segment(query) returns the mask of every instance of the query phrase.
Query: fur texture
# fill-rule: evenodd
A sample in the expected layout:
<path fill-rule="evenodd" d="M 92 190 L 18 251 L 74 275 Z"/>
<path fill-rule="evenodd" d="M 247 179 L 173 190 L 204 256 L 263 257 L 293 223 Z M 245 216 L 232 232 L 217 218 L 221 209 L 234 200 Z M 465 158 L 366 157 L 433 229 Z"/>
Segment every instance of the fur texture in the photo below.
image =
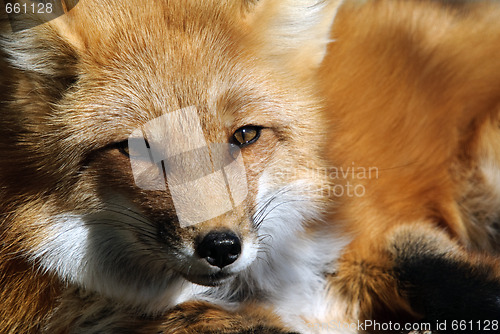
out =
<path fill-rule="evenodd" d="M 469 3 L 444 6 L 439 2 L 417 1 L 369 1 L 363 4 L 349 2 L 341 9 L 332 33 L 336 41 L 329 45 L 327 58 L 320 71 L 331 127 L 327 153 L 336 166 L 376 167 L 378 172 L 372 179 L 351 174 L 337 183 L 363 187 L 363 196 L 342 196 L 333 220 L 345 222 L 355 239 L 343 253 L 336 277 L 332 277 L 333 291 L 342 291 L 354 316 L 368 319 L 417 320 L 427 314 L 406 298 L 409 292 L 402 288 L 395 272 L 395 263 L 415 264 L 410 286 L 428 285 L 423 276 L 419 283 L 417 263 L 427 257 L 424 251 L 408 251 L 411 256 L 391 253 L 391 238 L 396 238 L 398 228 L 416 223 L 439 229 L 462 250 L 496 253 L 498 248 L 498 175 L 499 130 L 500 76 L 498 4 L 493 2 Z M 455 262 L 457 273 L 462 267 L 484 272 L 472 255 L 469 260 L 465 255 Z M 436 261 L 427 270 L 444 280 L 452 274 Z M 447 249 L 447 243 L 434 242 L 437 257 L 456 251 Z M 424 295 L 418 304 L 432 308 L 434 296 Z M 463 295 L 465 289 L 457 284 L 453 293 Z M 449 308 L 450 316 L 464 314 Z M 416 228 L 414 244 L 418 244 L 419 232 Z M 481 288 L 470 284 L 466 287 L 474 291 Z M 461 277 L 475 274 L 461 272 Z M 498 312 L 498 304 L 491 311 Z M 491 293 L 496 294 L 497 284 Z M 435 234 L 431 228 L 427 234 Z"/>
<path fill-rule="evenodd" d="M 382 0 L 348 2 L 338 11 L 340 1 L 264 0 L 259 1 L 209 0 L 157 0 L 146 3 L 83 0 L 78 3 L 63 2 L 71 11 L 49 23 L 11 34 L 7 19 L 2 20 L 0 47 L 0 129 L 0 209 L 2 213 L 0 253 L 0 324 L 5 333 L 293 333 L 357 332 L 331 328 L 330 324 L 362 320 L 423 321 L 472 315 L 476 320 L 500 313 L 498 261 L 475 252 L 498 252 L 499 180 L 500 26 L 497 20 L 500 10 L 495 3 L 443 5 L 438 2 Z M 174 201 L 169 191 L 146 190 L 138 187 L 123 143 L 138 128 L 166 113 L 194 106 L 207 143 L 234 143 L 236 131 L 247 126 L 263 127 L 256 141 L 241 147 L 249 196 L 231 211 L 193 226 L 182 227 L 176 215 Z M 200 256 L 196 245 L 212 231 L 233 231 L 241 241 L 241 254 L 235 262 L 220 269 Z M 324 173 L 325 166 L 377 168 L 370 179 L 354 173 Z M 188 146 L 182 139 L 197 136 L 179 126 L 172 147 L 182 149 Z M 337 195 L 334 187 L 350 185 L 364 188 L 362 196 Z M 204 163 L 187 162 L 183 167 L 195 176 Z M 449 307 L 455 303 L 485 307 L 471 315 L 466 308 Z M 208 182 L 203 186 L 209 199 L 217 186 Z M 454 284 L 443 284 L 443 277 L 454 276 Z M 29 26 L 40 19 L 32 16 Z"/>
<path fill-rule="evenodd" d="M 315 168 L 325 164 L 321 158 L 317 124 L 322 124 L 319 103 L 312 85 L 312 69 L 318 66 L 326 51 L 328 33 L 339 2 L 279 1 L 161 1 L 146 3 L 122 3 L 111 1 L 81 1 L 63 16 L 34 28 L 10 34 L 7 20 L 3 20 L 2 48 L 2 114 L 0 121 L 2 129 L 0 175 L 2 218 L 0 317 L 5 332 L 102 333 L 155 331 L 199 333 L 202 325 L 208 331 L 276 332 L 279 321 L 273 314 L 241 320 L 241 326 L 200 324 L 184 329 L 186 321 L 172 314 L 181 324 L 162 320 L 164 313 L 185 301 L 208 300 L 225 306 L 227 319 L 248 314 L 238 306 L 252 300 L 261 301 L 264 309 L 275 307 L 294 320 L 304 313 L 291 305 L 307 297 L 307 305 L 314 305 L 325 284 L 323 273 L 331 268 L 344 242 L 332 231 L 325 231 L 320 215 L 326 210 L 327 200 L 320 192 L 328 181 L 314 174 Z M 244 126 L 262 127 L 257 143 L 240 148 L 245 163 L 248 197 L 230 212 L 196 225 L 181 227 L 170 191 L 149 191 L 139 187 L 122 145 L 134 130 L 166 113 L 195 106 L 204 138 L 209 143 L 234 143 L 233 133 Z M 221 268 L 209 264 L 199 253 L 196 246 L 209 232 L 231 230 L 241 241 L 241 253 L 236 262 Z M 182 140 L 196 135 L 186 130 L 190 122 L 168 130 L 174 134 L 173 147 L 182 151 L 189 146 Z M 202 163 L 190 162 L 182 167 L 195 176 Z M 189 304 L 180 309 L 200 314 L 192 319 L 211 318 Z M 208 198 L 218 185 L 207 182 L 201 186 Z M 306 58 L 311 60 L 309 74 L 297 68 Z M 302 293 L 297 297 L 286 296 L 291 285 Z M 194 213 L 200 206 L 187 204 Z M 13 21 L 21 29 L 25 21 Z M 221 314 L 223 309 L 215 308 L 212 313 Z M 295 115 L 308 114 L 300 121 Z M 148 319 L 153 323 L 140 329 Z M 299 247 L 289 252 L 292 243 Z"/>

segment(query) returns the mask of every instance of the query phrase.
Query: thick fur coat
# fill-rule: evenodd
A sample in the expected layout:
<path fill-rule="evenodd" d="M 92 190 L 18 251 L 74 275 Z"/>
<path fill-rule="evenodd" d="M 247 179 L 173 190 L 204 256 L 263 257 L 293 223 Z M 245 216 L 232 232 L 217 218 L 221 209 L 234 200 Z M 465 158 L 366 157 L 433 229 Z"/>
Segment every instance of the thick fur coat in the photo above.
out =
<path fill-rule="evenodd" d="M 365 320 L 435 323 L 438 319 L 495 320 L 500 311 L 500 276 L 497 258 L 500 197 L 500 42 L 499 5 L 490 2 L 450 4 L 425 1 L 372 0 L 342 2 L 286 0 L 237 1 L 159 0 L 138 3 L 82 0 L 61 2 L 65 15 L 44 24 L 44 17 L 33 16 L 27 22 L 2 18 L 0 46 L 0 212 L 0 325 L 4 333 L 321 333 L 377 331 L 373 328 L 345 328 L 340 325 Z M 225 177 L 226 187 L 243 182 L 249 193 L 239 204 L 231 197 L 232 210 L 188 227 L 182 225 L 173 188 L 146 190 L 135 173 L 130 137 L 138 128 L 151 148 L 158 142 L 185 151 L 200 132 L 208 145 L 226 143 L 244 163 L 245 177 Z M 214 233 L 239 246 L 231 261 L 219 263 L 199 249 Z M 199 186 L 207 202 L 190 206 L 189 197 L 180 197 L 189 215 L 217 209 L 219 184 L 206 181 Z M 195 109 L 198 123 L 189 120 L 153 133 L 143 127 L 166 114 Z M 208 160 L 183 160 L 181 169 L 191 176 L 217 171 L 213 150 Z M 163 164 L 163 177 L 172 176 Z"/>

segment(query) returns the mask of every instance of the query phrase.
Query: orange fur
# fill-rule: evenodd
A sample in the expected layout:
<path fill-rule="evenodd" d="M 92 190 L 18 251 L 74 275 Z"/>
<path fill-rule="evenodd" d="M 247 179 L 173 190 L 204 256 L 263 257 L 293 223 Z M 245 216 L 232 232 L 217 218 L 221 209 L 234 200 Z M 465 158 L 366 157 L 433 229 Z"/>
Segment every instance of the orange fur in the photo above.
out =
<path fill-rule="evenodd" d="M 450 289 L 457 294 L 477 280 L 500 294 L 498 261 L 476 251 L 497 252 L 500 191 L 495 181 L 500 179 L 499 115 L 500 105 L 500 7 L 494 3 L 444 5 L 438 2 L 390 0 L 345 1 L 329 34 L 340 1 L 246 0 L 156 0 L 145 3 L 82 0 L 70 12 L 48 23 L 11 35 L 4 17 L 0 23 L 0 127 L 0 211 L 0 325 L 5 333 L 99 333 L 103 332 L 164 333 L 288 333 L 292 330 L 317 332 L 315 324 L 370 319 L 413 321 L 440 316 L 441 309 L 424 294 L 429 307 L 421 307 L 416 291 L 441 286 L 440 265 L 444 264 L 462 285 Z M 137 186 L 123 143 L 135 129 L 169 111 L 196 105 L 204 137 L 211 143 L 234 142 L 233 134 L 244 126 L 263 126 L 259 140 L 242 148 L 249 194 L 241 206 L 198 225 L 180 227 L 171 194 L 160 191 L 148 191 Z M 210 267 L 195 248 L 211 231 L 233 231 L 249 249 L 258 248 L 256 260 L 218 280 L 215 265 Z M 368 179 L 347 173 L 343 180 L 317 172 L 323 167 L 377 168 L 376 178 Z M 336 186 L 361 185 L 365 191 L 362 196 L 334 196 L 330 191 Z M 488 305 L 493 302 L 482 294 L 475 299 L 465 292 L 466 302 Z M 194 174 L 211 163 L 204 161 L 183 166 Z M 438 273 L 420 280 L 421 267 Z M 206 197 L 213 196 L 213 184 L 205 183 Z M 63 8 L 72 8 L 76 1 L 62 1 Z M 444 292 L 433 297 L 440 301 L 450 297 Z M 189 138 L 193 133 L 180 129 L 177 133 Z M 173 146 L 185 145 L 177 136 Z M 353 239 L 342 252 L 347 237 Z"/>
<path fill-rule="evenodd" d="M 107 0 L 97 1 L 79 1 L 71 11 L 52 21 L 24 31 L 9 33 L 9 20 L 1 20 L 1 68 L 6 70 L 0 79 L 1 125 L 4 132 L 0 142 L 0 209 L 5 215 L 1 221 L 0 266 L 0 315 L 1 327 L 9 333 L 118 331 L 136 322 L 141 326 L 143 316 L 151 320 L 156 331 L 174 329 L 176 324 L 156 322 L 165 312 L 186 300 L 202 298 L 218 293 L 225 296 L 228 309 L 235 294 L 244 302 L 255 287 L 254 269 L 269 271 L 265 256 L 274 249 L 263 241 L 266 236 L 258 230 L 274 204 L 281 202 L 294 215 L 285 222 L 299 232 L 306 220 L 311 226 L 320 225 L 315 219 L 327 204 L 323 197 L 305 190 L 304 185 L 319 189 L 326 182 L 307 170 L 322 164 L 316 126 L 322 116 L 310 80 L 294 69 L 305 47 L 318 64 L 324 51 L 326 41 L 314 37 L 316 27 L 328 33 L 337 3 L 325 13 L 286 1 L 274 3 L 286 13 L 261 11 L 250 1 L 157 0 L 146 3 L 125 3 Z M 144 189 L 137 185 L 129 158 L 122 148 L 133 131 L 166 113 L 195 106 L 202 134 L 207 143 L 236 144 L 234 133 L 244 126 L 261 127 L 259 140 L 251 145 L 240 145 L 247 178 L 226 177 L 234 183 L 245 181 L 249 195 L 229 211 L 188 227 L 181 226 L 170 191 Z M 231 232 L 241 245 L 236 262 L 218 267 L 198 249 L 209 233 Z M 318 23 L 303 31 L 300 39 L 288 36 L 293 43 L 277 46 L 266 34 L 272 30 L 278 38 L 286 38 L 288 25 L 302 20 L 302 24 Z M 200 172 L 217 172 L 213 154 L 198 161 L 188 161 L 181 167 L 195 180 Z M 176 148 L 187 149 L 186 139 L 193 135 L 188 122 L 172 129 L 175 133 L 174 139 L 159 137 Z M 245 322 L 246 328 L 265 328 L 266 320 L 271 332 L 279 321 L 273 314 Z M 201 188 L 211 209 L 217 209 L 217 184 L 205 181 Z M 12 20 L 18 28 L 44 18 L 30 17 L 28 21 Z M 278 174 L 265 170 L 275 166 L 285 171 L 302 170 L 298 173 Z M 201 212 L 202 205 L 195 201 L 187 209 L 191 214 Z M 275 282 L 271 273 L 263 282 L 271 287 Z M 72 8 L 75 1 L 62 1 L 63 8 Z M 300 111 L 309 116 L 298 122 L 295 117 Z M 283 20 L 283 27 L 275 22 L 276 14 Z M 189 332 L 198 333 L 195 323 Z M 255 26 L 268 28 L 259 31 Z"/>
<path fill-rule="evenodd" d="M 498 163 L 499 141 L 491 139 L 498 137 L 498 120 L 500 97 L 500 30 L 498 5 L 485 3 L 448 6 L 427 1 L 369 1 L 365 4 L 347 3 L 340 12 L 332 32 L 335 41 L 330 44 L 329 53 L 319 72 L 326 98 L 331 127 L 327 153 L 335 166 L 377 167 L 377 177 L 367 180 L 354 177 L 342 181 L 362 185 L 367 192 L 362 196 L 343 197 L 333 220 L 345 221 L 355 239 L 343 254 L 334 284 L 347 295 L 352 305 L 360 304 L 361 317 L 368 318 L 401 312 L 415 316 L 398 288 L 391 272 L 393 263 L 385 241 L 398 226 L 420 222 L 443 229 L 458 243 L 467 248 L 490 251 L 498 247 L 498 238 L 487 236 L 487 224 L 497 217 L 498 209 L 491 208 L 498 202 L 479 201 L 470 193 L 477 190 L 485 196 L 493 190 L 481 174 L 478 166 L 486 155 Z M 485 213 L 474 222 L 469 214 L 471 210 Z"/>

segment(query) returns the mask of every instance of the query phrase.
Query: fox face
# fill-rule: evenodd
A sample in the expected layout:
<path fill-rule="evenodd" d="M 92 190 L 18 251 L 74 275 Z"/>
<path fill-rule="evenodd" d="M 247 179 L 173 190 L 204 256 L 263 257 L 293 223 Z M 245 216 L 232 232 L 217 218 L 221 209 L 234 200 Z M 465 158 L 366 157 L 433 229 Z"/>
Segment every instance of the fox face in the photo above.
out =
<path fill-rule="evenodd" d="M 299 8 L 284 7 L 286 3 L 263 2 L 259 3 L 213 1 L 154 2 L 155 11 L 144 4 L 126 5 L 105 1 L 94 3 L 82 1 L 62 17 L 32 29 L 4 35 L 2 44 L 5 55 L 3 65 L 17 85 L 3 79 L 3 100 L 8 101 L 8 111 L 0 120 L 6 132 L 1 144 L 5 159 L 0 163 L 3 209 L 14 208 L 16 223 L 4 223 L 8 239 L 23 238 L 20 244 L 10 243 L 9 251 L 21 253 L 42 272 L 132 306 L 141 306 L 147 312 L 160 312 L 184 299 L 190 283 L 216 287 L 243 273 L 252 282 L 252 270 L 260 275 L 269 262 L 277 261 L 286 253 L 290 236 L 299 234 L 314 220 L 327 202 L 320 189 L 328 182 L 311 171 L 321 165 L 318 123 L 322 122 L 313 88 L 306 74 L 318 64 L 324 40 L 313 47 L 310 40 L 297 40 L 298 46 L 267 49 L 271 38 L 253 26 L 258 22 L 268 26 L 275 25 L 271 13 L 287 8 L 294 14 Z M 327 36 L 331 17 L 324 19 L 318 15 L 314 29 L 322 28 Z M 312 50 L 306 62 L 302 53 L 308 48 Z M 321 11 L 330 17 L 336 10 Z M 309 116 L 297 118 L 298 112 Z"/>
<path fill-rule="evenodd" d="M 477 33 L 498 46 L 495 10 L 481 24 L 470 30 L 475 14 L 466 19 L 434 4 L 395 1 L 353 2 L 344 6 L 335 27 L 331 28 L 340 1 L 251 0 L 157 0 L 138 4 L 83 0 L 57 2 L 65 14 L 46 23 L 45 17 L 3 18 L 0 22 L 0 212 L 0 327 L 11 333 L 148 333 L 157 332 L 218 333 L 288 333 L 283 324 L 306 333 L 331 332 L 331 323 L 375 318 L 439 320 L 443 314 L 452 317 L 468 315 L 468 310 L 447 311 L 449 303 L 470 304 L 470 297 L 455 297 L 464 289 L 475 292 L 476 282 L 487 283 L 494 296 L 499 292 L 497 260 L 473 256 L 460 246 L 497 251 L 498 148 L 493 144 L 498 136 L 498 64 L 494 46 L 469 54 L 462 41 L 477 41 Z M 327 197 L 333 183 L 322 167 L 355 165 L 381 167 L 380 179 L 359 178 L 364 196 Z M 472 305 L 479 305 L 477 317 L 495 317 L 499 303 L 482 291 Z M 442 284 L 445 276 L 457 276 L 456 284 Z M 348 238 L 338 232 L 341 224 L 347 223 Z M 426 292 L 436 288 L 446 291 L 438 296 Z M 339 42 L 330 44 L 330 29 Z M 354 172 L 343 181 L 358 181 Z M 486 198 L 490 205 L 477 205 Z"/>

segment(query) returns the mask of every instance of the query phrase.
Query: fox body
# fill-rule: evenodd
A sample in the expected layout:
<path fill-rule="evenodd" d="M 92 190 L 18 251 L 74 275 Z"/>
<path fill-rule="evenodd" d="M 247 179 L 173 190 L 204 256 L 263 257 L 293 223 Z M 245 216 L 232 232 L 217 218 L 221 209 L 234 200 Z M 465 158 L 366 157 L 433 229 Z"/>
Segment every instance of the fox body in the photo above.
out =
<path fill-rule="evenodd" d="M 463 290 L 475 291 L 474 287 L 454 286 L 444 277 L 455 276 L 438 269 L 450 262 L 457 268 L 478 266 L 480 261 L 470 254 L 475 251 L 497 254 L 499 245 L 498 223 L 499 215 L 499 150 L 500 80 L 498 4 L 491 2 L 445 4 L 437 2 L 372 1 L 361 5 L 355 2 L 346 3 L 337 17 L 332 33 L 336 41 L 329 44 L 328 55 L 319 72 L 331 125 L 327 154 L 333 166 L 376 168 L 376 173 L 367 174 L 347 173 L 345 180 L 336 180 L 340 184 L 348 182 L 363 189 L 362 196 L 341 196 L 337 201 L 338 209 L 332 220 L 344 222 L 355 240 L 345 249 L 339 265 L 333 291 L 344 291 L 354 312 L 362 318 L 415 319 L 415 312 L 431 318 L 462 319 L 480 317 L 498 318 L 497 288 L 491 291 L 491 301 L 479 307 Z M 474 269 L 489 280 L 498 280 L 498 263 L 484 269 Z M 420 262 L 419 269 L 406 267 L 399 261 L 404 257 L 406 264 Z M 468 251 L 468 256 L 455 248 L 459 245 Z M 440 294 L 429 291 L 442 291 L 444 301 L 440 301 Z M 446 293 L 449 286 L 455 295 Z"/>
<path fill-rule="evenodd" d="M 288 312 L 304 300 L 311 300 L 311 311 L 317 300 L 306 296 L 319 294 L 326 279 L 321 275 L 338 255 L 343 242 L 323 227 L 320 214 L 326 210 L 327 200 L 319 193 L 326 182 L 310 171 L 323 164 L 320 152 L 321 131 L 316 128 L 322 117 L 311 79 L 303 68 L 297 74 L 298 63 L 313 70 L 320 63 L 337 3 L 313 5 L 272 2 L 218 1 L 162 1 L 128 4 L 111 1 L 81 1 L 62 17 L 31 29 L 21 30 L 27 21 L 14 21 L 14 32 L 2 35 L 2 138 L 1 187 L 2 219 L 1 279 L 2 327 L 8 332 L 115 332 L 122 328 L 136 328 L 149 333 L 152 329 L 141 324 L 186 300 L 213 299 L 229 304 L 259 298 L 279 301 Z M 142 143 L 164 157 L 177 153 L 178 163 L 158 172 L 158 166 L 144 166 L 133 143 Z M 244 173 L 219 172 L 228 164 L 222 162 L 233 148 L 238 150 L 230 162 L 240 161 Z M 219 212 L 221 194 L 229 192 L 231 209 Z M 148 179 L 153 172 L 168 179 L 167 184 Z M 290 23 L 303 32 L 297 40 L 289 30 Z M 286 301 L 284 291 L 303 285 Z M 215 153 L 214 144 L 224 144 L 220 157 Z M 244 183 L 237 195 L 232 186 Z M 105 314 L 111 314 L 107 321 L 98 321 Z M 73 6 L 63 3 L 63 10 Z"/>
<path fill-rule="evenodd" d="M 497 251 L 498 185 L 498 110 L 500 78 L 498 9 L 492 4 L 453 8 L 431 3 L 388 1 L 344 4 L 332 28 L 340 1 L 162 1 L 143 3 L 100 1 L 62 2 L 65 15 L 26 31 L 22 21 L 12 20 L 13 34 L 4 19 L 2 41 L 0 197 L 2 216 L 0 319 L 4 332 L 97 333 L 134 332 L 245 333 L 332 332 L 331 323 L 376 317 L 417 320 L 441 316 L 440 302 L 449 296 L 418 296 L 413 288 L 441 287 L 440 263 L 449 264 L 451 274 L 467 277 L 474 271 L 478 281 L 491 285 L 492 296 L 500 292 L 495 260 L 470 254 L 474 250 Z M 338 181 L 319 171 L 326 166 L 347 166 L 377 167 L 378 178 L 360 180 L 365 196 L 336 196 L 328 190 L 357 180 L 353 176 Z M 500 307 L 483 294 L 473 299 L 493 313 Z M 428 270 L 437 273 L 425 280 L 415 274 L 430 255 Z M 429 313 L 420 306 L 429 302 Z"/>

